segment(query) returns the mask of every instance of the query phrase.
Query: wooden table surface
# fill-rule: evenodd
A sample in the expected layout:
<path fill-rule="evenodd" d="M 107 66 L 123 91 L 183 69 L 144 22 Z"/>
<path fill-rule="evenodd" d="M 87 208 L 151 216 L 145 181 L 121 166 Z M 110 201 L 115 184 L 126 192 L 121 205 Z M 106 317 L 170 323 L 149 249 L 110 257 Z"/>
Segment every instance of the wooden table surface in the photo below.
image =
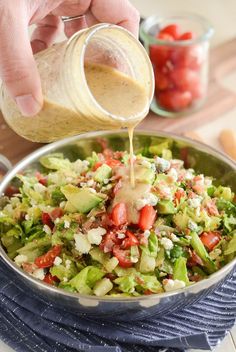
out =
<path fill-rule="evenodd" d="M 222 128 L 228 127 L 236 129 L 236 38 L 219 46 L 214 48 L 211 54 L 211 66 L 209 92 L 208 98 L 203 108 L 190 116 L 173 120 L 159 117 L 151 113 L 139 127 L 154 130 L 164 130 L 182 134 L 187 131 L 194 130 L 202 137 L 205 142 L 217 148 L 221 148 L 217 140 L 218 134 Z M 16 135 L 6 124 L 0 114 L 0 152 L 9 158 L 14 164 L 32 151 L 40 147 L 41 145 L 27 141 Z M 215 352 L 236 352 L 235 344 L 236 342 L 236 329 L 233 329 L 230 335 L 228 334 L 223 343 L 217 348 Z M 0 352 L 13 352 L 13 350 L 0 341 Z M 190 352 L 200 352 L 195 350 Z"/>

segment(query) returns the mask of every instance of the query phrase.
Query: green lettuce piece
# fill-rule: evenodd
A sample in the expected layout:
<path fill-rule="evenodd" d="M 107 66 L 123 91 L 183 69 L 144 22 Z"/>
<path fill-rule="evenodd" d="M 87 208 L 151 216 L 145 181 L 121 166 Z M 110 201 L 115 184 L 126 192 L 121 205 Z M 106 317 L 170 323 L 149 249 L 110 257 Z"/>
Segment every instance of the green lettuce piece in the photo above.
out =
<path fill-rule="evenodd" d="M 197 233 L 193 232 L 191 234 L 191 245 L 192 247 L 200 258 L 203 260 L 204 264 L 204 265 L 209 273 L 214 273 L 217 269 L 215 264 L 210 257 L 202 242 Z"/>
<path fill-rule="evenodd" d="M 227 244 L 226 248 L 224 250 L 224 255 L 230 255 L 236 252 L 236 231 L 234 231 L 232 235 L 233 236 L 232 238 Z"/>
<path fill-rule="evenodd" d="M 223 218 L 223 224 L 226 230 L 230 232 L 232 232 L 236 226 L 236 217 L 235 217 L 231 214 L 230 216 L 224 215 Z"/>
<path fill-rule="evenodd" d="M 53 237 L 49 235 L 45 235 L 45 237 L 37 239 L 34 240 L 26 244 L 21 248 L 17 251 L 20 254 L 25 255 L 28 257 L 29 254 L 30 256 L 30 252 L 36 250 L 40 249 L 45 250 L 46 248 L 51 246 L 51 237 Z"/>
<path fill-rule="evenodd" d="M 214 196 L 220 198 L 222 198 L 227 201 L 232 201 L 233 197 L 233 195 L 234 195 L 229 187 L 226 187 L 220 186 L 218 187 L 217 187 L 214 193 Z"/>
<path fill-rule="evenodd" d="M 64 266 L 66 265 L 61 264 L 57 266 L 54 265 L 54 266 L 50 268 L 50 273 L 54 276 L 58 277 L 59 280 L 62 281 L 65 279 L 69 280 L 73 278 L 78 272 L 78 271 L 74 262 L 71 261 L 71 263 L 69 267 Z"/>
<path fill-rule="evenodd" d="M 149 147 L 149 153 L 153 155 L 163 156 L 163 152 L 167 151 L 165 150 L 170 150 L 169 148 L 171 147 L 172 143 L 172 142 L 167 140 L 163 141 L 163 142 L 156 145 L 153 145 Z"/>
<path fill-rule="evenodd" d="M 151 256 L 145 252 L 143 250 L 142 252 L 139 264 L 138 263 L 138 268 L 141 273 L 146 273 L 153 272 L 155 269 L 156 265 L 156 261 L 155 257 Z"/>
<path fill-rule="evenodd" d="M 92 154 L 92 156 L 87 157 L 86 160 L 88 161 L 91 168 L 99 161 L 99 158 L 96 152 L 93 151 Z"/>
<path fill-rule="evenodd" d="M 114 284 L 115 282 L 119 287 L 120 290 L 125 293 L 133 293 L 135 291 L 135 287 L 137 284 L 136 280 L 134 275 L 128 275 L 130 276 L 126 276 L 120 277 L 114 280 Z"/>
<path fill-rule="evenodd" d="M 60 204 L 61 202 L 66 200 L 66 198 L 62 192 L 61 191 L 60 187 L 57 187 L 56 189 L 52 191 L 51 195 L 51 199 L 54 205 L 56 206 Z"/>
<path fill-rule="evenodd" d="M 225 211 L 226 214 L 236 216 L 236 205 L 233 204 L 233 203 L 222 198 L 218 198 L 216 203 L 218 210 L 223 211 L 221 210 Z"/>
<path fill-rule="evenodd" d="M 174 259 L 174 258 L 178 258 L 182 256 L 183 256 L 183 254 L 184 252 L 182 247 L 178 245 L 175 244 L 173 248 L 170 251 L 170 257 Z"/>
<path fill-rule="evenodd" d="M 6 235 L 4 236 L 2 236 L 1 241 L 7 252 L 8 255 L 12 260 L 17 254 L 18 249 L 22 246 L 21 240 L 20 239 L 13 236 L 10 237 Z"/>
<path fill-rule="evenodd" d="M 140 275 L 139 286 L 141 286 L 143 290 L 149 290 L 154 293 L 159 293 L 163 291 L 161 283 L 157 280 L 156 276 L 152 275 Z"/>
<path fill-rule="evenodd" d="M 183 257 L 179 257 L 175 262 L 173 272 L 173 276 L 174 280 L 179 280 L 185 282 L 186 285 L 190 284 L 189 283 L 187 267 L 186 262 L 187 264 L 187 259 Z"/>
<path fill-rule="evenodd" d="M 92 289 L 98 280 L 99 281 L 105 274 L 102 270 L 96 267 L 92 266 L 87 266 L 78 273 L 74 278 L 69 281 L 69 285 L 73 288 L 75 288 L 79 293 L 84 294 L 90 294 L 92 293 Z"/>
<path fill-rule="evenodd" d="M 148 238 L 148 245 L 146 246 L 140 246 L 143 252 L 152 257 L 156 257 L 158 252 L 159 247 L 158 244 L 158 239 L 155 233 L 153 232 L 151 232 L 150 236 Z"/>

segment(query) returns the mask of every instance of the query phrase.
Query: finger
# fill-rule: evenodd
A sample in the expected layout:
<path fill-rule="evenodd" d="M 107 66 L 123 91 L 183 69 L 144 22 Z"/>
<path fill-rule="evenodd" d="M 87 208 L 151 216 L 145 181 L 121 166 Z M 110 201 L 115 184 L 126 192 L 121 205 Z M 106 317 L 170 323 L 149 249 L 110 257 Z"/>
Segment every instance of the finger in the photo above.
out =
<path fill-rule="evenodd" d="M 53 14 L 57 16 L 76 16 L 85 14 L 88 9 L 89 9 L 91 2 L 91 0 L 64 0 L 57 8 L 52 11 Z"/>
<path fill-rule="evenodd" d="M 38 113 L 42 107 L 43 101 L 40 79 L 36 64 L 33 55 L 28 35 L 27 9 L 23 6 L 18 6 L 18 0 L 11 0 L 11 2 L 1 2 L 0 31 L 0 75 L 10 95 L 17 103 L 22 114 L 26 116 L 32 116 Z"/>
<path fill-rule="evenodd" d="M 86 19 L 88 26 L 90 26 L 99 22 L 104 22 L 116 24 L 122 26 L 131 32 L 137 37 L 139 32 L 139 25 L 140 17 L 138 12 L 134 6 L 127 0 L 93 0 L 90 7 L 90 11 L 86 14 Z"/>
<path fill-rule="evenodd" d="M 37 26 L 32 35 L 31 40 L 31 46 L 34 53 L 36 53 L 47 48 L 51 45 L 52 45 L 58 34 L 62 31 L 63 27 L 63 24 L 60 18 L 56 16 L 52 15 L 48 15 L 37 23 Z"/>

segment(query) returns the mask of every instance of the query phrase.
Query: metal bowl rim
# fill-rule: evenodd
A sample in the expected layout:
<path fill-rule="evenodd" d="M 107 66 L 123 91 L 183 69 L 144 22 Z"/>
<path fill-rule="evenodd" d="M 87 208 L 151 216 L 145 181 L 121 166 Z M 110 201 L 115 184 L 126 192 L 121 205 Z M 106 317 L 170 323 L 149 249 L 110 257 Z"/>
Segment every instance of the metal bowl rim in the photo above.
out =
<path fill-rule="evenodd" d="M 207 281 L 214 281 L 221 278 L 224 272 L 228 273 L 233 268 L 236 263 L 236 258 L 215 273 L 211 275 L 206 279 L 202 280 L 184 288 L 169 292 L 154 294 L 146 296 L 130 297 L 108 297 L 110 296 L 100 297 L 75 293 L 71 293 L 65 290 L 51 286 L 31 276 L 20 268 L 9 258 L 1 245 L 0 246 L 0 255 L 7 265 L 8 265 L 18 274 L 28 281 L 29 281 L 39 288 L 68 298 L 80 300 L 104 302 L 124 303 L 125 302 L 135 302 L 157 300 L 162 298 L 166 298 L 180 294 L 186 294 L 191 293 L 192 289 L 198 287 L 199 292 L 204 289 L 204 283 Z M 77 141 L 82 139 L 86 139 L 99 136 L 116 135 L 126 134 L 126 130 L 120 130 L 116 131 L 102 131 L 85 133 L 80 135 L 67 138 L 44 146 L 31 153 L 15 165 L 4 177 L 0 185 L 0 197 L 5 188 L 17 172 L 28 166 L 35 161 L 41 156 L 55 149 Z M 223 161 L 236 170 L 236 163 L 230 158 L 223 153 L 201 142 L 193 140 L 187 137 L 183 137 L 177 134 L 168 132 L 141 129 L 135 131 L 135 135 L 144 135 L 156 137 L 161 137 L 172 138 L 179 141 L 187 142 L 193 147 L 201 151 L 206 152 L 215 157 Z"/>

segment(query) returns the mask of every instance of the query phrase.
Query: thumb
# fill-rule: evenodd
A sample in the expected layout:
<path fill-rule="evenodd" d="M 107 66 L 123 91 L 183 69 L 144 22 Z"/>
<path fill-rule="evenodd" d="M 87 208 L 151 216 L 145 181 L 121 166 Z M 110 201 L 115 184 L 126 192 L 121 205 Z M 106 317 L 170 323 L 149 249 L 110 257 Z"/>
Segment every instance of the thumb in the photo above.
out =
<path fill-rule="evenodd" d="M 41 109 L 43 102 L 40 79 L 36 64 L 33 55 L 28 34 L 28 28 L 26 15 L 26 11 L 22 2 L 19 7 L 15 1 L 10 2 L 3 2 L 1 14 L 0 25 L 0 75 L 5 86 L 9 94 L 16 102 L 21 112 L 25 116 L 32 116 L 37 114 Z"/>

